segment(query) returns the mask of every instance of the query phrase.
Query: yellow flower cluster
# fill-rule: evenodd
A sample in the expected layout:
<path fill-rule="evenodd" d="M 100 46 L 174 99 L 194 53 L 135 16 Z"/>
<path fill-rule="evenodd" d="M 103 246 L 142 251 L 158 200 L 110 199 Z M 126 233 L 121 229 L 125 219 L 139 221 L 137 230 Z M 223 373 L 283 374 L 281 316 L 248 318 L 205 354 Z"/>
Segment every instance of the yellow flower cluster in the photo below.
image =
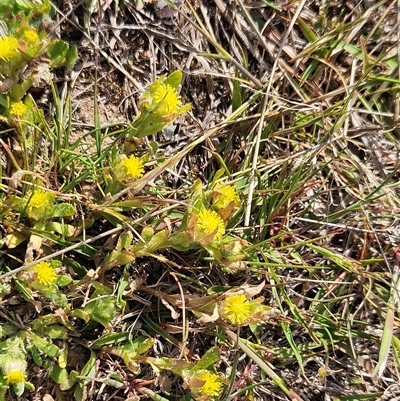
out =
<path fill-rule="evenodd" d="M 114 171 L 116 178 L 120 181 L 122 181 L 141 177 L 144 172 L 144 166 L 142 161 L 138 158 L 132 155 L 129 157 L 125 157 L 119 160 L 116 165 Z"/>
<path fill-rule="evenodd" d="M 37 220 L 45 217 L 52 205 L 54 201 L 54 195 L 49 192 L 45 192 L 40 189 L 36 189 L 33 193 L 29 193 L 25 198 L 26 199 L 25 208 L 27 216 Z"/>
<path fill-rule="evenodd" d="M 164 83 L 159 86 L 155 91 L 153 95 L 153 101 L 157 108 L 156 107 L 157 114 L 162 115 L 169 115 L 178 113 L 179 109 L 182 107 L 182 103 L 181 98 L 177 91 L 169 85 Z"/>
<path fill-rule="evenodd" d="M 5 381 L 6 379 L 7 384 L 11 384 L 12 385 L 17 384 L 21 382 L 25 381 L 26 375 L 21 371 L 14 371 L 4 376 Z"/>
<path fill-rule="evenodd" d="M 178 87 L 182 79 L 182 71 L 176 71 L 168 76 L 164 75 L 157 79 L 143 95 L 140 107 L 141 110 L 144 114 L 144 118 L 143 122 L 148 125 L 150 117 L 150 121 L 160 127 L 168 125 L 170 123 L 178 116 L 190 110 L 191 106 L 190 104 L 183 105 L 178 91 Z"/>
<path fill-rule="evenodd" d="M 10 111 L 10 115 L 12 116 L 16 116 L 20 117 L 24 115 L 27 111 L 27 106 L 20 101 L 19 102 L 15 102 L 11 104 Z"/>
<path fill-rule="evenodd" d="M 18 54 L 17 50 L 18 48 L 18 41 L 15 37 L 6 36 L 0 39 L 0 59 L 8 61 L 9 60 L 17 56 Z"/>
<path fill-rule="evenodd" d="M 232 203 L 235 207 L 240 205 L 240 199 L 238 194 L 235 188 L 231 185 L 226 185 L 224 186 L 217 186 L 214 190 L 216 194 L 213 201 L 213 207 L 218 210 L 225 208 Z"/>
<path fill-rule="evenodd" d="M 199 396 L 207 397 L 211 397 L 213 398 L 219 396 L 221 393 L 223 388 L 223 384 L 220 376 L 206 369 L 202 369 L 195 373 L 194 378 L 200 382 L 200 386 L 192 388 L 192 392 L 196 398 Z"/>
<path fill-rule="evenodd" d="M 25 373 L 26 369 L 26 361 L 19 357 L 13 356 L 11 357 L 6 357 L 4 362 L 3 369 L 4 378 L 8 384 L 14 385 L 25 381 L 26 377 Z"/>
<path fill-rule="evenodd" d="M 213 240 L 219 239 L 224 235 L 225 231 L 225 226 L 224 222 L 217 212 L 208 209 L 204 209 L 199 213 L 197 222 L 195 228 L 197 235 L 208 235 L 214 233 Z"/>
<path fill-rule="evenodd" d="M 36 265 L 34 269 L 36 274 L 36 280 L 39 284 L 47 287 L 51 285 L 55 280 L 56 278 L 56 274 L 55 270 L 51 267 L 50 263 L 46 262 L 41 262 Z"/>
<path fill-rule="evenodd" d="M 38 39 L 38 35 L 35 29 L 29 29 L 24 32 L 24 39 L 30 44 L 31 44 L 35 43 Z"/>
<path fill-rule="evenodd" d="M 251 304 L 244 294 L 240 295 L 236 295 L 228 296 L 223 302 L 221 306 L 221 315 L 228 321 L 232 324 L 237 325 L 241 325 L 245 323 L 251 316 Z"/>

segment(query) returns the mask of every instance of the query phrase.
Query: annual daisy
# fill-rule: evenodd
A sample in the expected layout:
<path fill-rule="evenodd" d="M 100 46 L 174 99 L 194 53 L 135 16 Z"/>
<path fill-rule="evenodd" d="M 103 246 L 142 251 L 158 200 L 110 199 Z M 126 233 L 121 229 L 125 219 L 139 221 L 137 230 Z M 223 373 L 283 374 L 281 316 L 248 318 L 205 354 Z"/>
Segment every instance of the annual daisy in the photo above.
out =
<path fill-rule="evenodd" d="M 38 35 L 35 29 L 29 29 L 24 32 L 24 38 L 26 41 L 27 42 L 31 44 L 35 43 L 38 39 Z"/>
<path fill-rule="evenodd" d="M 3 370 L 4 378 L 8 384 L 14 385 L 25 381 L 26 377 L 25 373 L 27 364 L 25 360 L 20 358 L 15 357 L 15 358 L 8 357 L 5 361 L 3 366 Z"/>
<path fill-rule="evenodd" d="M 27 112 L 27 106 L 20 101 L 19 102 L 15 102 L 11 104 L 10 111 L 10 115 L 15 116 L 21 117 L 22 116 Z"/>
<path fill-rule="evenodd" d="M 168 84 L 160 84 L 153 94 L 153 102 L 156 107 L 155 112 L 159 115 L 167 115 L 176 114 L 182 106 L 181 98 L 176 89 Z"/>
<path fill-rule="evenodd" d="M 116 176 L 119 181 L 127 180 L 128 179 L 139 178 L 143 175 L 144 171 L 144 166 L 142 161 L 138 158 L 132 155 L 130 157 L 126 157 L 121 159 L 117 164 L 114 170 Z"/>
<path fill-rule="evenodd" d="M 216 397 L 220 395 L 223 388 L 223 384 L 220 376 L 208 370 L 203 369 L 203 370 L 196 371 L 193 377 L 196 381 L 199 381 L 200 387 L 192 388 L 192 392 L 196 397 L 201 396 Z"/>
<path fill-rule="evenodd" d="M 7 60 L 9 60 L 13 58 L 18 55 L 17 48 L 18 50 L 18 41 L 15 37 L 6 36 L 0 39 L 0 59 Z"/>
<path fill-rule="evenodd" d="M 241 295 L 231 295 L 226 297 L 221 306 L 221 314 L 226 320 L 235 325 L 240 325 L 245 323 L 251 316 L 251 305 L 249 300 L 247 300 L 246 296 L 242 294 Z"/>
<path fill-rule="evenodd" d="M 215 195 L 213 201 L 213 207 L 218 210 L 225 208 L 232 203 L 234 207 L 238 207 L 240 204 L 240 199 L 238 194 L 235 188 L 231 185 L 227 185 L 223 186 L 217 186 L 214 190 Z"/>
<path fill-rule="evenodd" d="M 203 209 L 199 214 L 195 229 L 198 232 L 195 234 L 200 235 L 198 234 L 208 235 L 214 233 L 213 240 L 221 238 L 225 232 L 225 226 L 224 222 L 220 216 L 214 210 Z"/>
<path fill-rule="evenodd" d="M 37 220 L 46 217 L 53 204 L 54 200 L 54 194 L 50 193 L 51 192 L 46 192 L 40 189 L 36 189 L 33 193 L 28 193 L 25 197 L 26 202 L 25 204 L 25 208 L 27 216 L 33 219 Z"/>
<path fill-rule="evenodd" d="M 34 270 L 37 275 L 36 280 L 38 283 L 44 286 L 49 286 L 54 282 L 56 278 L 56 274 L 55 270 L 51 267 L 50 263 L 46 262 L 40 262 L 35 266 Z"/>

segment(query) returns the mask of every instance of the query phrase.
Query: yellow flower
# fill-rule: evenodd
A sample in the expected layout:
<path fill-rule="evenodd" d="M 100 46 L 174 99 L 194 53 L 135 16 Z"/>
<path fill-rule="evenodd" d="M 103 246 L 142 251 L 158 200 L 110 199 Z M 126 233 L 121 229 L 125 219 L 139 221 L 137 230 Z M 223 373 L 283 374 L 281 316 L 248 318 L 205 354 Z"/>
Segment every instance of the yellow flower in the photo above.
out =
<path fill-rule="evenodd" d="M 17 384 L 21 382 L 24 382 L 26 377 L 25 373 L 26 369 L 26 360 L 16 357 L 15 358 L 8 356 L 5 360 L 3 368 L 4 379 L 5 379 L 7 383 L 12 385 Z"/>
<path fill-rule="evenodd" d="M 19 116 L 19 117 L 23 116 L 26 112 L 27 110 L 27 106 L 20 101 L 18 102 L 12 103 L 10 110 L 10 115 L 15 116 Z"/>
<path fill-rule="evenodd" d="M 221 217 L 213 210 L 204 209 L 198 214 L 198 219 L 196 224 L 196 228 L 200 233 L 205 235 L 215 233 L 212 239 L 219 239 L 224 235 L 225 231 L 225 225 Z"/>
<path fill-rule="evenodd" d="M 11 384 L 12 385 L 17 384 L 21 382 L 25 381 L 26 375 L 21 371 L 15 371 L 11 372 L 7 375 L 4 376 L 5 381 L 6 379 L 7 384 Z"/>
<path fill-rule="evenodd" d="M 213 205 L 217 210 L 225 208 L 231 203 L 236 207 L 240 205 L 240 199 L 234 187 L 230 185 L 224 186 L 218 186 L 213 190 L 217 193 L 213 201 Z"/>
<path fill-rule="evenodd" d="M 132 155 L 132 156 L 124 158 L 118 162 L 115 168 L 115 174 L 118 180 L 121 181 L 127 179 L 138 178 L 142 176 L 144 172 L 144 166 L 142 161 L 138 158 Z"/>
<path fill-rule="evenodd" d="M 17 39 L 13 37 L 6 36 L 0 39 L 0 59 L 7 60 L 8 60 L 18 55 L 17 51 L 18 47 L 18 41 Z"/>
<path fill-rule="evenodd" d="M 30 193 L 25 197 L 26 201 L 26 213 L 28 217 L 32 218 L 37 220 L 46 216 L 53 203 L 54 199 L 54 195 L 49 192 L 45 192 L 41 189 L 37 189 L 32 194 Z"/>
<path fill-rule="evenodd" d="M 56 274 L 55 270 L 51 267 L 50 263 L 46 262 L 41 262 L 36 265 L 34 269 L 37 275 L 36 280 L 38 283 L 44 286 L 49 286 L 54 282 L 56 278 Z"/>
<path fill-rule="evenodd" d="M 155 91 L 153 95 L 153 101 L 157 107 L 156 112 L 161 115 L 165 115 L 176 114 L 182 106 L 181 97 L 173 87 L 168 84 L 161 84 Z"/>
<path fill-rule="evenodd" d="M 223 384 L 220 376 L 214 373 L 207 370 L 200 370 L 195 373 L 194 378 L 204 383 L 196 388 L 192 389 L 192 390 L 196 397 L 198 395 L 203 396 L 216 397 L 221 394 L 223 388 Z"/>
<path fill-rule="evenodd" d="M 26 41 L 27 42 L 31 44 L 35 43 L 38 39 L 38 35 L 35 29 L 29 29 L 24 32 L 24 38 Z"/>
<path fill-rule="evenodd" d="M 222 303 L 221 308 L 221 315 L 227 320 L 231 323 L 236 325 L 240 325 L 246 322 L 251 316 L 251 306 L 245 295 L 231 295 L 226 298 Z"/>

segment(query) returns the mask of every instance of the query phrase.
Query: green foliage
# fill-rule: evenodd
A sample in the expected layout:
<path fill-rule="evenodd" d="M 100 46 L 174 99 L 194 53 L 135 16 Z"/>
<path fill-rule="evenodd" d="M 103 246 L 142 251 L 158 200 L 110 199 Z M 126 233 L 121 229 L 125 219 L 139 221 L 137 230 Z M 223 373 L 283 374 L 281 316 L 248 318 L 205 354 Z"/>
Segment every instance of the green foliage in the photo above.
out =
<path fill-rule="evenodd" d="M 21 134 L 25 132 L 28 123 L 35 124 L 39 121 L 35 118 L 32 102 L 28 98 L 24 100 L 25 95 L 32 86 L 40 85 L 39 81 L 44 80 L 49 84 L 52 79 L 51 68 L 63 66 L 70 68 L 77 58 L 77 46 L 70 46 L 61 40 L 52 40 L 46 31 L 40 28 L 40 23 L 50 17 L 51 10 L 49 1 L 37 2 L 21 0 L 15 1 L 6 0 L 2 4 L 0 15 L 6 35 L 0 39 L 0 78 L 2 82 L 2 88 L 0 96 L 0 116 L 2 120 L 19 130 Z M 40 60 L 41 56 L 46 54 L 50 59 L 49 63 Z M 40 66 L 37 68 L 31 68 L 36 62 Z"/>
<path fill-rule="evenodd" d="M 34 369 L 45 370 L 60 392 L 72 390 L 76 401 L 87 401 L 94 386 L 109 386 L 160 401 L 178 398 L 213 401 L 257 398 L 257 376 L 263 375 L 292 400 L 303 401 L 278 373 L 285 368 L 297 370 L 318 388 L 325 387 L 329 369 L 338 350 L 350 359 L 359 360 L 352 343 L 366 340 L 381 347 L 373 374 L 383 376 L 389 357 L 400 367 L 400 343 L 395 331 L 399 283 L 397 254 L 393 270 L 380 268 L 391 256 L 390 241 L 374 243 L 387 228 L 387 220 L 398 216 L 397 167 L 370 166 L 360 153 L 371 150 L 357 139 L 373 123 L 396 144 L 397 126 L 389 105 L 398 97 L 397 58 L 385 49 L 369 51 L 364 39 L 353 41 L 358 25 L 357 16 L 342 25 L 324 9 L 309 23 L 306 12 L 295 18 L 295 47 L 284 46 L 270 77 L 264 84 L 252 75 L 248 45 L 232 55 L 216 39 L 192 8 L 197 28 L 216 53 L 201 55 L 210 59 L 209 69 L 218 67 L 218 74 L 207 74 L 207 90 L 218 76 L 224 95 L 214 103 L 215 110 L 226 117 L 217 125 L 207 129 L 173 154 L 167 153 L 156 135 L 190 110 L 178 88 L 187 84 L 180 70 L 160 77 L 141 93 L 133 122 L 101 125 L 95 87 L 93 125 L 74 139 L 73 98 L 52 84 L 53 115 L 47 117 L 36 105 L 30 92 L 37 84 L 39 68 L 49 84 L 56 68 L 72 69 L 78 49 L 47 34 L 42 24 L 53 12 L 49 1 L 5 0 L 0 10 L 0 23 L 4 33 L 0 39 L 0 122 L 7 125 L 1 144 L 7 166 L 1 164 L 0 211 L 1 224 L 0 295 L 7 323 L 0 325 L 0 401 L 10 392 L 16 395 L 35 390 L 28 379 Z M 259 13 L 250 7 L 236 10 L 241 33 L 256 32 L 262 46 L 268 34 Z M 143 373 L 148 377 L 179 376 L 186 395 L 165 386 L 158 394 L 140 381 Z M 198 175 L 181 173 L 200 150 L 207 154 L 207 167 Z M 83 22 L 89 26 L 91 16 L 101 12 L 96 1 L 84 1 Z M 351 56 L 354 69 L 347 71 L 338 61 L 341 54 Z M 362 316 L 372 306 L 378 312 L 372 323 Z M 307 378 L 311 362 L 319 366 L 317 377 Z M 72 365 L 69 360 L 76 347 L 83 351 Z M 379 160 L 390 159 L 395 164 L 394 153 L 381 153 Z M 271 345 L 269 333 L 278 333 L 279 341 Z M 370 36 L 378 41 L 381 30 L 376 27 Z M 240 349 L 246 359 L 240 358 L 230 349 Z M 376 221 L 383 221 L 383 229 L 373 230 Z M 231 64 L 233 74 L 220 75 Z M 366 117 L 352 114 L 358 107 Z M 300 54 L 297 42 L 306 43 Z M 265 6 L 277 9 L 271 2 L 262 2 Z M 220 113 L 223 102 L 228 108 Z"/>

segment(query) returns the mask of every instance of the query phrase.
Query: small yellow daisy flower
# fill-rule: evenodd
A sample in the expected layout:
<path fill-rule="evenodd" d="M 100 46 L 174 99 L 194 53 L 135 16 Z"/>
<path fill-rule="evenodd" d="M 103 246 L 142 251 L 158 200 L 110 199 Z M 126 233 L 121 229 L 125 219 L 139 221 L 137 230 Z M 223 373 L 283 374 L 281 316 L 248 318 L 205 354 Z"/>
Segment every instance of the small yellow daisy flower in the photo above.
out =
<path fill-rule="evenodd" d="M 31 44 L 35 43 L 38 39 L 38 35 L 35 29 L 29 29 L 24 32 L 24 38 L 26 41 L 27 42 Z"/>
<path fill-rule="evenodd" d="M 176 114 L 182 106 L 181 97 L 174 88 L 167 84 L 161 84 L 156 90 L 153 95 L 153 101 L 157 106 L 156 112 L 161 115 L 165 115 Z"/>
<path fill-rule="evenodd" d="M 20 383 L 25 381 L 26 377 L 25 373 L 26 369 L 26 361 L 20 358 L 6 358 L 3 368 L 4 379 L 5 379 L 7 383 L 12 385 Z"/>
<path fill-rule="evenodd" d="M 4 376 L 5 381 L 6 379 L 7 384 L 11 384 L 12 385 L 17 384 L 21 382 L 25 381 L 26 375 L 21 371 L 14 371 Z"/>
<path fill-rule="evenodd" d="M 230 185 L 224 186 L 217 186 L 214 190 L 216 195 L 213 201 L 213 206 L 217 210 L 226 208 L 232 201 L 235 207 L 240 206 L 240 200 L 239 196 L 234 187 Z"/>
<path fill-rule="evenodd" d="M 196 225 L 197 232 L 206 235 L 215 232 L 213 239 L 219 239 L 224 235 L 225 231 L 225 225 L 221 217 L 213 210 L 204 209 L 199 213 Z"/>
<path fill-rule="evenodd" d="M 204 382 L 201 387 L 192 390 L 196 395 L 198 394 L 202 396 L 216 397 L 221 394 L 223 388 L 223 384 L 220 376 L 214 373 L 204 369 L 205 370 L 200 370 L 195 373 L 194 378 Z"/>
<path fill-rule="evenodd" d="M 20 117 L 24 115 L 27 111 L 27 106 L 20 101 L 18 102 L 12 103 L 10 109 L 10 115 L 14 116 L 18 116 Z"/>
<path fill-rule="evenodd" d="M 120 181 L 127 180 L 125 179 L 139 178 L 143 175 L 144 171 L 144 166 L 142 161 L 138 158 L 132 155 L 130 157 L 126 157 L 119 161 L 116 166 L 114 171 L 117 178 Z"/>
<path fill-rule="evenodd" d="M 33 194 L 29 193 L 25 198 L 27 202 L 25 206 L 26 213 L 28 217 L 35 219 L 39 219 L 45 217 L 48 213 L 54 201 L 54 195 L 49 192 L 45 192 L 40 189 L 36 189 Z"/>
<path fill-rule="evenodd" d="M 0 39 L 0 59 L 7 60 L 11 59 L 18 55 L 17 48 L 18 50 L 18 41 L 17 39 L 13 37 L 6 36 Z"/>
<path fill-rule="evenodd" d="M 221 315 L 232 324 L 239 325 L 245 323 L 247 319 L 251 316 L 251 306 L 245 295 L 231 295 L 226 298 L 223 302 L 221 306 Z"/>
<path fill-rule="evenodd" d="M 36 280 L 39 284 L 46 286 L 50 286 L 55 280 L 56 278 L 56 274 L 55 270 L 51 267 L 50 263 L 46 262 L 41 262 L 36 265 L 34 269 L 37 275 Z"/>

